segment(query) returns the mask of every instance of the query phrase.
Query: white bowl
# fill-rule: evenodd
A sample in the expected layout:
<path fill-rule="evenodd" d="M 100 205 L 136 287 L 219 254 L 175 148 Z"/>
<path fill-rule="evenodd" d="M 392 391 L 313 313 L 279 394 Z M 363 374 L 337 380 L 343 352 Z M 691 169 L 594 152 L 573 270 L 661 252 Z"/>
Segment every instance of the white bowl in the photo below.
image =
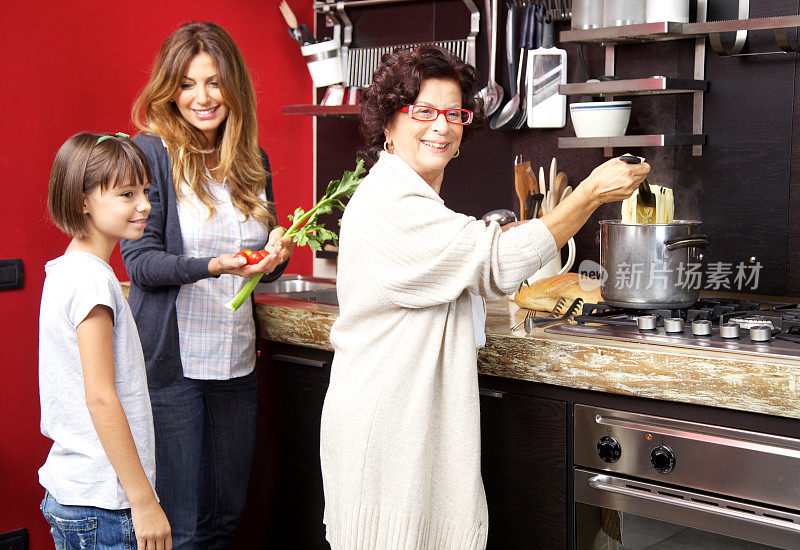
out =
<path fill-rule="evenodd" d="M 570 112 L 576 136 L 580 138 L 621 136 L 625 135 L 631 112 L 631 101 L 608 101 L 606 102 L 597 102 L 575 103 L 570 104 Z"/>

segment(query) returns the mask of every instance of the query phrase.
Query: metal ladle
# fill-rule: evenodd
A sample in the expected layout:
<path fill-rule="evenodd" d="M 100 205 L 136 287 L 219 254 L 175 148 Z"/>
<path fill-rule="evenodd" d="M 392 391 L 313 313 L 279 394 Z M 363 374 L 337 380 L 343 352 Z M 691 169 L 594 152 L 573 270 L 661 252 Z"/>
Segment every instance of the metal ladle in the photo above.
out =
<path fill-rule="evenodd" d="M 490 123 L 490 129 L 498 129 L 510 123 L 517 113 L 519 108 L 521 99 L 517 87 L 515 76 L 517 72 L 515 51 L 517 42 L 516 37 L 516 20 L 517 6 L 513 3 L 509 5 L 506 29 L 506 45 L 510 92 L 510 99 L 499 112 L 492 119 Z"/>
<path fill-rule="evenodd" d="M 487 29 L 491 37 L 489 44 L 489 53 L 490 65 L 487 86 L 478 92 L 478 96 L 483 99 L 485 116 L 490 116 L 496 112 L 502 102 L 504 95 L 504 89 L 495 81 L 496 65 L 497 33 L 497 0 L 485 0 L 486 9 Z"/>
<path fill-rule="evenodd" d="M 518 221 L 515 213 L 507 209 L 497 209 L 489 212 L 483 215 L 481 219 L 485 222 L 487 226 L 493 221 L 496 221 L 501 226 Z"/>

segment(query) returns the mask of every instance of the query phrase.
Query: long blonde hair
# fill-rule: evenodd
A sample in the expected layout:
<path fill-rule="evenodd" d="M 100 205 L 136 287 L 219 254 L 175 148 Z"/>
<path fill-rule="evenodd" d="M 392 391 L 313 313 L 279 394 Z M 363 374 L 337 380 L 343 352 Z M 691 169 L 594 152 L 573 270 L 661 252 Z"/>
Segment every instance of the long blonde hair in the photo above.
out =
<path fill-rule="evenodd" d="M 155 134 L 164 140 L 171 158 L 173 183 L 176 195 L 181 200 L 181 181 L 185 182 L 209 210 L 211 217 L 215 214 L 214 200 L 208 189 L 207 168 L 230 184 L 232 204 L 247 218 L 251 216 L 268 227 L 275 223 L 274 206 L 258 198 L 267 177 L 258 143 L 255 92 L 246 64 L 235 42 L 223 28 L 212 22 L 197 22 L 184 25 L 171 34 L 162 45 L 156 57 L 149 82 L 135 101 L 132 112 L 133 121 L 142 132 Z M 196 55 L 204 52 L 211 56 L 217 66 L 222 97 L 229 109 L 229 114 L 219 127 L 216 142 L 210 149 L 204 145 L 203 135 L 182 117 L 173 99 L 180 88 L 187 66 Z M 214 152 L 218 152 L 218 163 L 214 166 L 207 166 L 207 160 Z"/>

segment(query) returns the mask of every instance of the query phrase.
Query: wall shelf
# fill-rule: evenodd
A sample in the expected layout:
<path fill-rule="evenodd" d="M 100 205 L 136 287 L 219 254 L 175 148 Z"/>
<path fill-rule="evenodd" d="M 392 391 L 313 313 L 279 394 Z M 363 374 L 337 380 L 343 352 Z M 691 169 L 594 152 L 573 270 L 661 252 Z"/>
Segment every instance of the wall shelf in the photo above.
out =
<path fill-rule="evenodd" d="M 654 134 L 652 135 L 630 135 L 611 137 L 583 138 L 571 137 L 558 137 L 558 148 L 600 148 L 623 147 L 657 147 L 691 145 L 704 145 L 707 137 L 701 134 Z"/>
<path fill-rule="evenodd" d="M 351 118 L 355 118 L 360 115 L 361 109 L 359 105 L 323 106 L 325 105 L 287 105 L 282 108 L 283 115 L 296 115 L 326 117 Z"/>
<path fill-rule="evenodd" d="M 652 42 L 703 37 L 724 32 L 750 31 L 761 30 L 777 30 L 796 27 L 800 27 L 800 16 L 794 15 L 774 17 L 691 23 L 665 22 L 659 22 L 581 30 L 567 30 L 560 33 L 560 42 L 591 43 L 607 45 L 630 43 Z"/>
<path fill-rule="evenodd" d="M 560 31 L 560 43 L 592 43 L 606 45 L 632 43 L 664 41 L 691 38 L 683 33 L 684 24 L 675 22 L 657 22 L 632 25 L 628 25 L 581 30 L 570 30 Z"/>
<path fill-rule="evenodd" d="M 685 79 L 657 76 L 647 78 L 603 81 L 597 82 L 561 84 L 558 89 L 561 95 L 618 96 L 667 94 L 688 93 L 699 91 L 705 91 L 707 87 L 707 82 L 703 80 Z"/>

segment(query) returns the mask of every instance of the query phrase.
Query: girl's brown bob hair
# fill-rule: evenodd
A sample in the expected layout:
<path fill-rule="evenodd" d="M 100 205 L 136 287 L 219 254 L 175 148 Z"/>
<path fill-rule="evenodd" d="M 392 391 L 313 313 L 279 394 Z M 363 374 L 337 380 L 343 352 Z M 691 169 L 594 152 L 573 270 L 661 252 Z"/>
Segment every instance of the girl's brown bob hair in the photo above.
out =
<path fill-rule="evenodd" d="M 186 182 L 199 199 L 209 210 L 211 217 L 215 212 L 215 201 L 208 186 L 207 168 L 230 186 L 233 205 L 247 217 L 252 216 L 267 226 L 276 222 L 272 206 L 258 197 L 264 190 L 267 176 L 258 142 L 258 128 L 255 91 L 245 60 L 233 39 L 223 28 L 212 22 L 194 22 L 181 26 L 164 41 L 155 59 L 149 81 L 134 103 L 132 114 L 133 121 L 143 132 L 157 135 L 165 141 L 172 164 L 173 184 L 177 199 L 182 199 L 182 182 Z M 221 95 L 230 112 L 219 127 L 215 143 L 207 143 L 202 133 L 183 118 L 173 98 L 179 91 L 188 65 L 195 56 L 206 52 L 214 61 L 217 68 Z M 207 164 L 213 153 L 217 153 L 215 164 Z"/>
<path fill-rule="evenodd" d="M 146 158 L 141 149 L 128 139 L 114 136 L 97 144 L 98 139 L 108 134 L 96 133 L 79 133 L 69 138 L 61 147 L 55 157 L 48 188 L 48 212 L 55 225 L 63 232 L 72 237 L 83 238 L 88 237 L 86 218 L 83 212 L 84 196 L 91 193 L 99 186 L 102 192 L 121 184 L 134 183 L 138 185 L 148 185 L 151 180 L 151 173 Z"/>
<path fill-rule="evenodd" d="M 454 80 L 461 89 L 462 101 L 462 108 L 473 111 L 473 122 L 464 128 L 462 143 L 467 142 L 487 124 L 483 112 L 483 100 L 476 98 L 478 74 L 474 67 L 461 61 L 445 49 L 434 45 L 421 45 L 412 51 L 406 50 L 398 50 L 384 55 L 381 64 L 376 70 L 373 76 L 373 84 L 364 91 L 361 112 L 361 123 L 360 127 L 365 143 L 359 154 L 364 157 L 367 165 L 371 166 L 376 162 L 385 140 L 384 130 L 391 124 L 399 108 L 412 104 L 418 97 L 422 82 L 432 78 Z"/>

